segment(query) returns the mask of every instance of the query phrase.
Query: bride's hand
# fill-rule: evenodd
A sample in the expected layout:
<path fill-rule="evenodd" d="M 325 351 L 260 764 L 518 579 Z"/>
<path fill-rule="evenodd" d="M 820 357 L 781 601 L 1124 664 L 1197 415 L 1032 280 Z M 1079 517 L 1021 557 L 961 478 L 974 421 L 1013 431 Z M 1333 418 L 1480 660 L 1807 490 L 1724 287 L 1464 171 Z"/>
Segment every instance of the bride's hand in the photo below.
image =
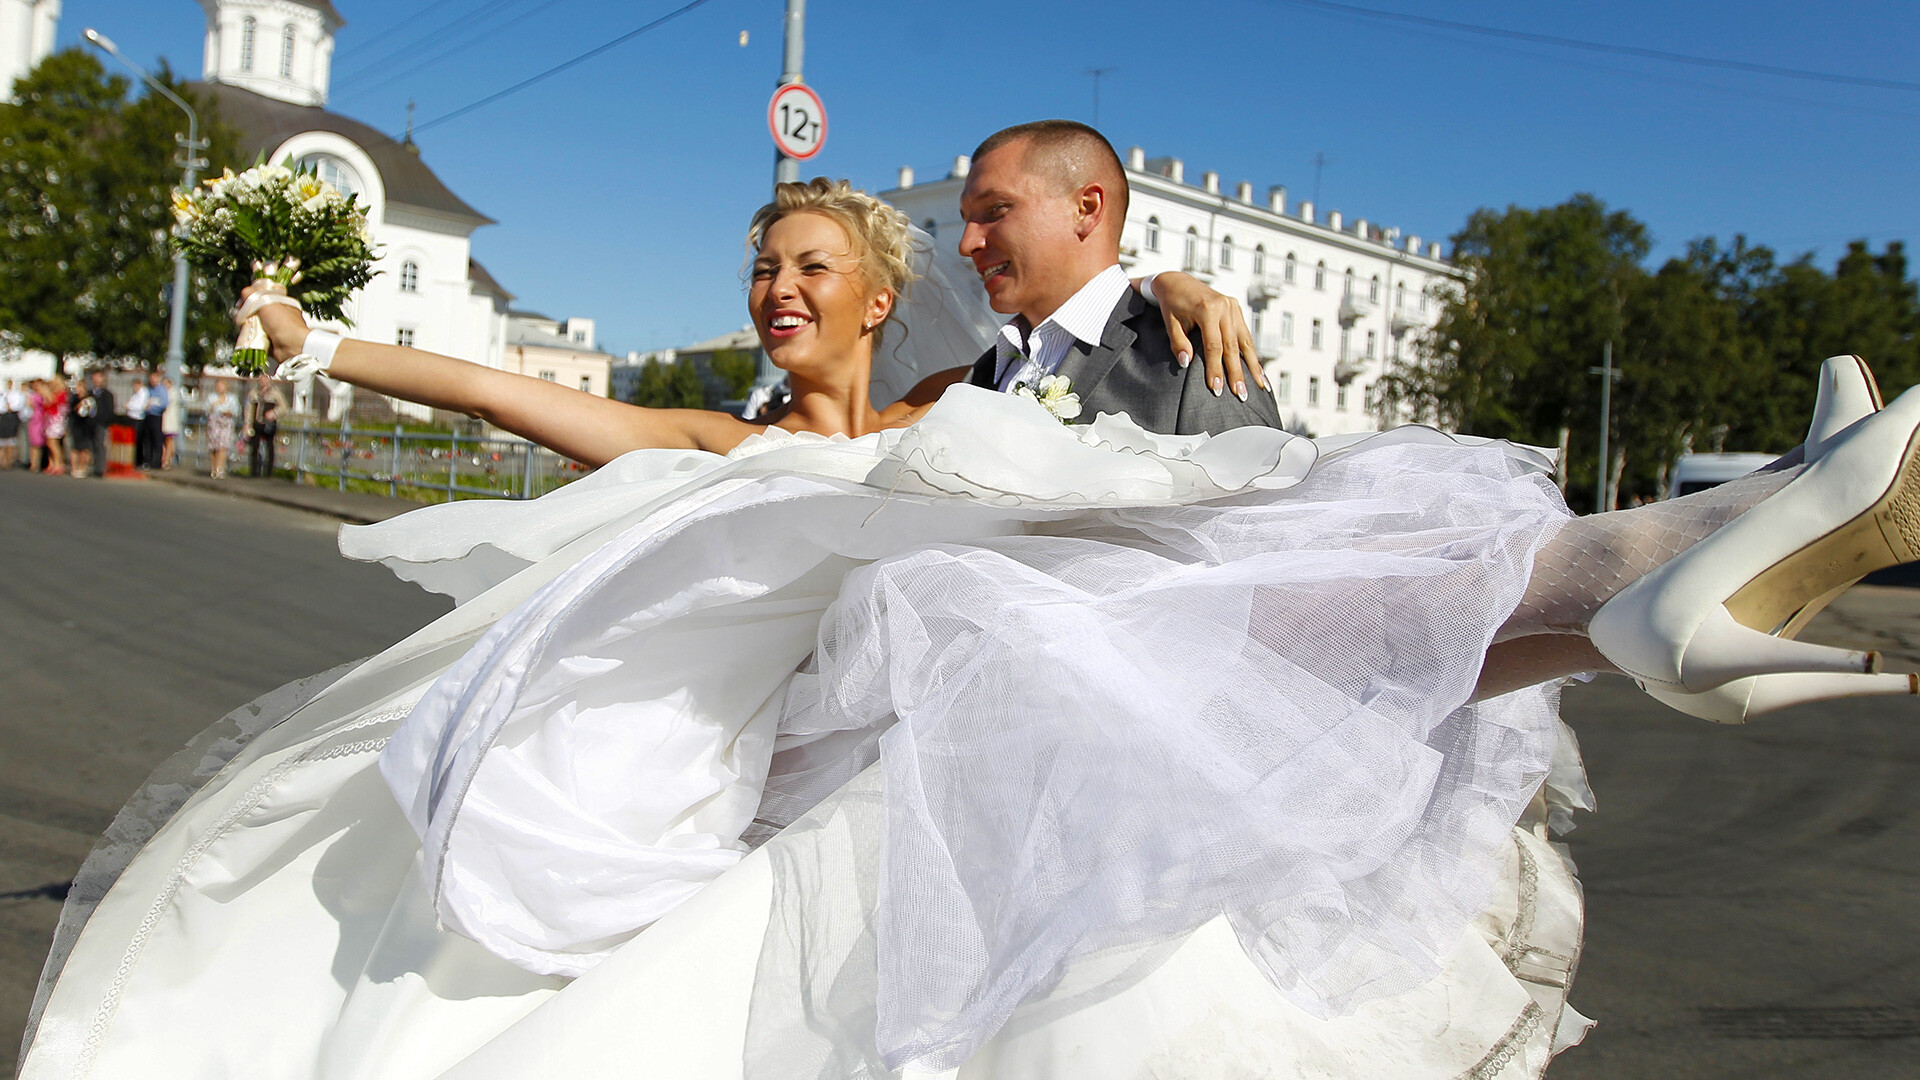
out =
<path fill-rule="evenodd" d="M 265 304 L 255 313 L 268 337 L 272 356 L 278 363 L 291 359 L 302 351 L 309 328 L 304 314 L 296 307 L 284 304 Z M 257 283 L 243 290 L 235 318 L 236 325 L 245 323 L 238 313 L 256 293 L 267 288 Z"/>
<path fill-rule="evenodd" d="M 1217 396 L 1228 388 L 1242 400 L 1246 400 L 1248 376 L 1261 388 L 1271 389 L 1258 359 L 1256 346 L 1239 304 L 1188 274 L 1170 271 L 1157 274 L 1152 283 L 1176 355 L 1193 356 L 1194 350 L 1187 327 L 1197 327 L 1202 344 L 1200 357 L 1205 365 L 1207 384 Z"/>

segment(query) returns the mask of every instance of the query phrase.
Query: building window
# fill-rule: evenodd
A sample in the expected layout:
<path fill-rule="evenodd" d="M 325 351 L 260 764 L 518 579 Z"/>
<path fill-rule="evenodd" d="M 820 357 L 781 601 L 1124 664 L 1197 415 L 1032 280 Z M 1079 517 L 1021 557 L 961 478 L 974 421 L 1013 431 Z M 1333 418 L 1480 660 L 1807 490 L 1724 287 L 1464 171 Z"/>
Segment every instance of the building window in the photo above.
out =
<path fill-rule="evenodd" d="M 399 275 L 399 290 L 406 293 L 417 293 L 419 289 L 419 266 L 417 262 L 411 259 L 407 259 L 402 264 Z"/>
<path fill-rule="evenodd" d="M 1401 282 L 1396 287 L 1395 306 L 1396 310 L 1404 310 L 1406 303 L 1405 283 Z"/>
<path fill-rule="evenodd" d="M 359 179 L 346 163 L 329 154 L 316 153 L 304 156 L 296 162 L 296 171 L 310 172 L 343 194 L 350 196 L 355 195 L 360 187 Z"/>
<path fill-rule="evenodd" d="M 1376 331 L 1368 330 L 1366 337 L 1366 348 L 1365 355 L 1368 360 L 1375 359 L 1376 353 L 1377 335 Z"/>
<path fill-rule="evenodd" d="M 1325 261 L 1321 261 L 1316 264 L 1314 279 L 1314 288 L 1319 291 L 1324 291 L 1325 287 L 1326 267 Z"/>
<path fill-rule="evenodd" d="M 1321 319 L 1314 319 L 1311 323 L 1310 347 L 1315 351 L 1323 349 L 1324 332 L 1323 323 Z"/>
<path fill-rule="evenodd" d="M 1419 301 L 1419 310 L 1422 315 L 1426 314 L 1428 310 L 1428 298 L 1424 291 L 1420 294 Z"/>
<path fill-rule="evenodd" d="M 1147 221 L 1145 228 L 1144 246 L 1147 251 L 1158 251 L 1160 247 L 1160 224 L 1157 217 L 1150 217 Z"/>
<path fill-rule="evenodd" d="M 583 344 L 587 341 L 587 332 L 583 329 L 576 329 L 571 336 L 574 343 Z"/>
<path fill-rule="evenodd" d="M 1317 408 L 1320 403 L 1320 379 L 1317 375 L 1308 379 L 1307 400 L 1308 407 Z"/>
<path fill-rule="evenodd" d="M 1335 407 L 1337 411 L 1343 412 L 1348 411 L 1349 389 L 1348 384 L 1337 384 L 1336 389 L 1336 396 Z"/>
<path fill-rule="evenodd" d="M 1222 270 L 1232 270 L 1233 251 L 1232 238 L 1228 236 L 1221 241 L 1219 264 Z"/>
<path fill-rule="evenodd" d="M 296 36 L 296 29 L 294 25 L 289 24 L 283 29 L 279 73 L 283 79 L 291 79 L 293 75 L 293 58 Z"/>
<path fill-rule="evenodd" d="M 1283 312 L 1281 316 L 1280 331 L 1280 340 L 1283 345 L 1291 345 L 1293 341 L 1294 315 L 1290 312 Z"/>
<path fill-rule="evenodd" d="M 1297 260 L 1294 254 L 1290 252 L 1286 256 L 1284 264 L 1284 279 L 1286 283 L 1291 284 L 1295 282 L 1297 273 Z"/>
<path fill-rule="evenodd" d="M 1349 297 L 1353 296 L 1354 275 L 1353 269 L 1350 266 L 1345 272 L 1343 280 L 1343 297 Z"/>
<path fill-rule="evenodd" d="M 1376 303 L 1380 301 L 1381 279 L 1376 275 L 1371 279 L 1369 291 L 1369 301 Z"/>
<path fill-rule="evenodd" d="M 1195 227 L 1189 226 L 1184 238 L 1184 261 L 1183 268 L 1190 271 L 1198 268 L 1198 250 L 1199 238 Z"/>
<path fill-rule="evenodd" d="M 590 394 L 592 390 L 591 383 L 592 381 L 590 376 L 583 375 L 579 379 L 579 390 Z"/>
<path fill-rule="evenodd" d="M 1266 273 L 1266 253 L 1263 245 L 1257 245 L 1252 256 L 1252 272 L 1257 275 Z"/>
<path fill-rule="evenodd" d="M 557 382 L 557 371 L 549 369 L 540 371 L 538 377 L 544 381 Z"/>
<path fill-rule="evenodd" d="M 402 347 L 412 348 L 415 344 L 415 329 L 408 327 L 402 327 L 396 331 L 396 344 Z"/>
<path fill-rule="evenodd" d="M 240 71 L 249 72 L 253 70 L 253 65 L 257 24 L 253 17 L 249 16 L 242 19 L 240 65 Z"/>
<path fill-rule="evenodd" d="M 1343 362 L 1350 357 L 1350 342 L 1351 334 L 1350 330 L 1343 327 L 1340 333 L 1338 359 Z"/>
<path fill-rule="evenodd" d="M 1285 403 L 1290 401 L 1290 373 L 1286 372 L 1273 373 L 1270 379 L 1275 397 L 1278 402 Z"/>

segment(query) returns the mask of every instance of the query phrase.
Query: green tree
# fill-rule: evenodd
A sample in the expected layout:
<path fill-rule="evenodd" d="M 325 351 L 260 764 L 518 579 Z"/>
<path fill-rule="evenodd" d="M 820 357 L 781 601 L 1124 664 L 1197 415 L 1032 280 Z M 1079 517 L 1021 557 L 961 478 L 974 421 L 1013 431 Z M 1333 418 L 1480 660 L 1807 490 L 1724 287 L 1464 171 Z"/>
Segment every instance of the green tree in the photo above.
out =
<path fill-rule="evenodd" d="M 631 403 L 651 408 L 704 408 L 706 404 L 704 381 L 694 364 L 685 362 L 666 363 L 658 360 L 648 360 L 642 367 Z"/>
<path fill-rule="evenodd" d="M 738 400 L 744 398 L 752 387 L 757 368 L 755 357 L 750 351 L 738 349 L 722 349 L 712 353 L 711 368 L 723 392 L 723 400 Z"/>
<path fill-rule="evenodd" d="M 164 356 L 169 312 L 165 296 L 172 282 L 172 258 L 167 246 L 171 192 L 178 182 L 173 135 L 185 126 L 176 106 L 153 93 L 129 102 L 130 80 L 107 74 L 93 55 L 73 49 L 50 57 L 15 85 L 18 105 L 0 104 L 0 225 L 9 243 L 8 257 L 0 267 L 0 325 L 19 335 L 21 344 L 65 355 L 83 354 L 155 364 Z M 232 301 L 197 280 L 190 300 L 187 345 L 189 363 L 204 364 L 233 333 L 225 312 Z M 233 162 L 236 136 L 164 69 L 156 76 L 197 108 L 216 168 Z"/>

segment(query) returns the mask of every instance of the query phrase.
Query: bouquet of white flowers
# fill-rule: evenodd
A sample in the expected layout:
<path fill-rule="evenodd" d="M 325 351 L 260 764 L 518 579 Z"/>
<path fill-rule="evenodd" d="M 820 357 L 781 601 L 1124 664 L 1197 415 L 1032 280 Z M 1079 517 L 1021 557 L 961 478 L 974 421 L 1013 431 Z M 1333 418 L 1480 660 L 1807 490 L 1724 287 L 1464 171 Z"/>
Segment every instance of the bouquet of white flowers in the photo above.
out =
<path fill-rule="evenodd" d="M 238 175 L 229 170 L 190 193 L 174 194 L 174 245 L 201 272 L 226 279 L 235 292 L 262 278 L 279 286 L 308 313 L 320 319 L 345 322 L 344 305 L 351 293 L 371 281 L 376 254 L 368 238 L 366 213 L 353 196 L 343 194 L 314 175 L 283 166 L 260 164 Z M 247 320 L 233 354 L 233 365 L 244 375 L 266 370 L 269 359 L 266 336 L 257 318 Z"/>

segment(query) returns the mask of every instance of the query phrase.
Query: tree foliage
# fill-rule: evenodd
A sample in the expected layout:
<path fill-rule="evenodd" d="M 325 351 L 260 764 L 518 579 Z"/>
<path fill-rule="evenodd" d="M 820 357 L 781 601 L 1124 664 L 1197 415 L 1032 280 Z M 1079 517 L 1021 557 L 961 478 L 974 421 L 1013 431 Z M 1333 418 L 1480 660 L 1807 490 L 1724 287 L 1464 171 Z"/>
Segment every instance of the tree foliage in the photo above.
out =
<path fill-rule="evenodd" d="M 179 181 L 174 137 L 186 126 L 177 106 L 154 93 L 129 101 L 130 79 L 108 75 L 97 58 L 78 49 L 52 55 L 16 84 L 17 105 L 0 103 L 0 230 L 9 248 L 0 266 L 0 327 L 18 335 L 20 344 L 64 355 L 90 354 L 107 359 L 158 364 L 166 349 L 173 262 L 167 247 L 171 193 Z M 186 346 L 189 363 L 207 363 L 233 334 L 226 314 L 232 298 L 196 278 L 190 298 Z M 210 102 L 198 101 L 164 68 L 155 76 L 195 107 L 215 170 L 234 161 L 236 136 L 218 121 Z"/>
<path fill-rule="evenodd" d="M 1583 193 L 1555 207 L 1476 211 L 1452 241 L 1466 284 L 1444 292 L 1437 326 L 1381 384 L 1380 402 L 1396 415 L 1465 432 L 1553 446 L 1567 439 L 1568 493 L 1575 506 L 1589 507 L 1597 478 L 1601 379 L 1593 373 L 1610 341 L 1619 375 L 1613 394 L 1609 452 L 1621 498 L 1658 495 L 1674 459 L 1690 450 L 1784 451 L 1800 441 L 1812 407 L 1819 364 L 1827 356 L 1855 352 L 1869 359 L 1889 396 L 1920 380 L 1920 300 L 1898 241 L 1876 254 L 1862 240 L 1851 244 L 1830 275 L 1805 255 L 1782 265 L 1771 250 L 1738 236 L 1729 244 L 1702 238 L 1655 270 L 1644 265 L 1652 242 L 1644 223 Z"/>
<path fill-rule="evenodd" d="M 705 380 L 692 362 L 665 362 L 658 360 L 648 360 L 643 365 L 630 403 L 653 408 L 706 408 Z"/>
<path fill-rule="evenodd" d="M 757 368 L 754 353 L 739 349 L 721 349 L 712 354 L 711 368 L 727 400 L 742 400 L 752 387 Z"/>

